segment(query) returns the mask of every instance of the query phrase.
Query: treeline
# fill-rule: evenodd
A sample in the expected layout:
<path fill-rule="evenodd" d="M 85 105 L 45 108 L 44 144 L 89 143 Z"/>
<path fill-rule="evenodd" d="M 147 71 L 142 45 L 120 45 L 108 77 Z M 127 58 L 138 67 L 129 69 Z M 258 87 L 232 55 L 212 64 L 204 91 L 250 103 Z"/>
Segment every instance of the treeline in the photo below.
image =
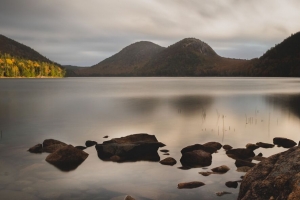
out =
<path fill-rule="evenodd" d="M 61 68 L 57 65 L 53 63 L 39 61 L 35 61 L 16 57 L 12 56 L 8 54 L 1 54 L 0 52 L 0 77 L 64 77 L 65 75 L 65 70 Z"/>

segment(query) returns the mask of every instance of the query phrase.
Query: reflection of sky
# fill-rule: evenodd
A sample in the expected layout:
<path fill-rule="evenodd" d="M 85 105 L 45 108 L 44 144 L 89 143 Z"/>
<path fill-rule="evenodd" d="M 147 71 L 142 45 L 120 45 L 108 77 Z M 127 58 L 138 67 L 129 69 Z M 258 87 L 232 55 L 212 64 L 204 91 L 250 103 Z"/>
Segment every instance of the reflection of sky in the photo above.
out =
<path fill-rule="evenodd" d="M 197 172 L 207 170 L 195 169 L 185 171 L 177 169 L 180 165 L 180 150 L 187 145 L 216 141 L 236 147 L 243 147 L 248 143 L 265 142 L 272 143 L 273 137 L 280 136 L 299 141 L 299 132 L 300 128 L 298 102 L 299 83 L 292 79 L 262 79 L 252 80 L 217 78 L 210 79 L 204 78 L 148 78 L 144 79 L 136 78 L 121 78 L 69 79 L 58 80 L 1 80 L 0 89 L 0 128 L 3 132 L 3 137 L 0 141 L 0 168 L 4 173 L 0 172 L 0 191 L 4 188 L 16 189 L 27 188 L 24 192 L 37 195 L 42 194 L 50 196 L 54 194 L 56 189 L 60 188 L 58 193 L 65 193 L 75 189 L 86 198 L 99 194 L 106 195 L 111 198 L 125 193 L 147 198 L 167 197 L 178 198 L 189 194 L 191 198 L 201 195 L 207 195 L 213 199 L 215 192 L 224 190 L 233 192 L 236 198 L 237 190 L 225 188 L 224 181 L 232 181 L 239 178 L 242 174 L 235 172 L 234 161 L 226 156 L 223 150 L 213 156 L 213 162 L 210 168 L 225 164 L 232 168 L 226 175 L 203 177 Z M 44 162 L 45 154 L 39 155 L 29 154 L 25 151 L 28 147 L 40 142 L 47 138 L 54 138 L 76 145 L 83 145 L 86 140 L 104 141 L 103 136 L 118 137 L 140 132 L 144 132 L 156 135 L 157 139 L 165 144 L 170 153 L 178 162 L 175 166 L 171 167 L 153 163 L 143 162 L 119 164 L 100 161 L 93 147 L 86 150 L 90 155 L 86 161 L 74 171 L 67 173 L 62 173 L 52 166 Z M 206 183 L 206 188 L 190 191 L 176 189 L 177 183 L 185 181 L 199 180 Z M 271 149 L 257 149 L 256 153 L 262 152 L 266 157 L 284 149 L 278 147 Z M 290 94 L 281 91 L 284 87 L 289 87 Z M 223 132 L 223 114 L 224 116 L 224 135 Z M 164 157 L 160 152 L 160 158 Z M 122 183 L 126 182 L 126 188 Z M 7 177 L 4 172 L 8 172 Z M 233 198 L 229 196 L 224 198 Z"/>

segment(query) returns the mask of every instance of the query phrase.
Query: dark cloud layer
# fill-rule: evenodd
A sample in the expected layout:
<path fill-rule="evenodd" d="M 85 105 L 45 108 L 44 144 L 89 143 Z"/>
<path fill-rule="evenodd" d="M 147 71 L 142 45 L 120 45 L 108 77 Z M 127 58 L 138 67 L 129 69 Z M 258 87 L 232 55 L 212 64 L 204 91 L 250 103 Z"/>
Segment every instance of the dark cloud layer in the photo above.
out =
<path fill-rule="evenodd" d="M 163 46 L 168 46 L 186 37 L 194 37 L 204 41 L 214 48 L 219 55 L 227 57 L 242 58 L 248 59 L 259 56 L 272 46 L 280 42 L 291 34 L 300 31 L 300 14 L 299 10 L 300 2 L 296 0 L 267 0 L 263 1 L 255 0 L 240 1 L 236 0 L 226 0 L 222 1 L 214 0 L 209 1 L 201 0 L 191 0 L 187 1 L 175 0 L 131 0 L 123 1 L 113 0 L 107 1 L 91 0 L 87 1 L 77 0 L 2 0 L 0 8 L 0 33 L 27 45 L 33 48 L 52 60 L 64 64 L 88 66 L 95 64 L 119 51 L 124 47 L 134 42 L 142 40 L 148 40 Z"/>

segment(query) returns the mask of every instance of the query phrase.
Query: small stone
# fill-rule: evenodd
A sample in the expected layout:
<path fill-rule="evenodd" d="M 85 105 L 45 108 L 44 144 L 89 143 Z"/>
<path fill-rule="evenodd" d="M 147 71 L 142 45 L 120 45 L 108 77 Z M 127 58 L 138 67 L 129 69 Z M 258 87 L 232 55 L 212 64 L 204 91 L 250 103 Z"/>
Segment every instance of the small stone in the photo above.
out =
<path fill-rule="evenodd" d="M 238 182 L 236 181 L 229 181 L 225 183 L 226 186 L 230 188 L 237 188 L 238 186 Z"/>
<path fill-rule="evenodd" d="M 226 194 L 233 194 L 231 192 L 221 191 L 222 192 L 217 192 L 216 195 L 218 196 L 222 196 Z"/>
<path fill-rule="evenodd" d="M 216 173 L 225 173 L 231 169 L 228 167 L 229 166 L 223 165 L 215 168 L 212 168 L 211 170 Z"/>
<path fill-rule="evenodd" d="M 214 174 L 214 172 L 200 172 L 198 173 L 204 176 L 208 176 L 212 174 Z"/>
<path fill-rule="evenodd" d="M 107 136 L 102 137 L 104 138 L 108 138 L 110 136 L 105 135 Z"/>
<path fill-rule="evenodd" d="M 203 145 L 203 146 L 213 148 L 218 150 L 221 149 L 222 146 L 223 145 L 218 142 L 208 142 L 204 144 Z"/>
<path fill-rule="evenodd" d="M 192 181 L 194 182 L 189 182 L 179 183 L 178 185 L 178 189 L 185 189 L 183 188 L 190 189 L 200 187 L 206 184 L 202 183 L 204 182 Z"/>
<path fill-rule="evenodd" d="M 75 148 L 82 150 L 86 149 L 88 147 L 82 146 L 75 146 Z"/>
<path fill-rule="evenodd" d="M 163 152 L 166 153 L 170 151 L 166 149 L 162 149 L 162 150 L 159 151 L 161 152 Z"/>
<path fill-rule="evenodd" d="M 129 195 L 127 195 L 124 200 L 136 200 L 134 198 Z"/>
<path fill-rule="evenodd" d="M 259 148 L 260 147 L 255 144 L 249 143 L 246 145 L 247 150 L 248 149 L 249 149 L 253 151 Z"/>
<path fill-rule="evenodd" d="M 256 145 L 262 148 L 272 148 L 276 145 L 267 143 L 259 142 L 257 143 L 256 144 Z"/>
<path fill-rule="evenodd" d="M 164 165 L 168 165 L 172 166 L 176 164 L 177 162 L 174 158 L 170 157 L 168 157 L 164 159 L 159 162 Z"/>
<path fill-rule="evenodd" d="M 256 156 L 258 156 L 262 157 L 263 155 L 264 154 L 260 153 Z"/>
<path fill-rule="evenodd" d="M 233 148 L 232 146 L 228 145 L 223 145 L 223 149 L 227 151 Z"/>
<path fill-rule="evenodd" d="M 90 147 L 95 145 L 98 143 L 95 141 L 87 140 L 85 144 L 87 146 L 85 147 Z"/>
<path fill-rule="evenodd" d="M 165 153 L 162 155 L 171 155 L 169 153 Z"/>
<path fill-rule="evenodd" d="M 237 159 L 235 162 L 236 167 L 247 166 L 249 167 L 253 167 L 257 164 L 243 160 Z"/>
<path fill-rule="evenodd" d="M 42 153 L 42 144 L 38 144 L 28 149 L 29 152 L 34 153 Z"/>

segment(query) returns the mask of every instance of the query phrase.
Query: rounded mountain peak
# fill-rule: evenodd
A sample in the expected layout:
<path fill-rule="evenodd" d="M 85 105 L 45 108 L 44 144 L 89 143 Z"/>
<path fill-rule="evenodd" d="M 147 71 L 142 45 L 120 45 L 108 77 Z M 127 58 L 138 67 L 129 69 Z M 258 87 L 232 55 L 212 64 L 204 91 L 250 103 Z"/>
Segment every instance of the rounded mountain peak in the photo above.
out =
<path fill-rule="evenodd" d="M 186 38 L 178 42 L 173 45 L 172 46 L 176 48 L 182 48 L 187 49 L 191 51 L 194 51 L 203 55 L 208 56 L 214 56 L 218 55 L 216 53 L 209 45 L 202 41 L 198 39 L 194 38 Z"/>

